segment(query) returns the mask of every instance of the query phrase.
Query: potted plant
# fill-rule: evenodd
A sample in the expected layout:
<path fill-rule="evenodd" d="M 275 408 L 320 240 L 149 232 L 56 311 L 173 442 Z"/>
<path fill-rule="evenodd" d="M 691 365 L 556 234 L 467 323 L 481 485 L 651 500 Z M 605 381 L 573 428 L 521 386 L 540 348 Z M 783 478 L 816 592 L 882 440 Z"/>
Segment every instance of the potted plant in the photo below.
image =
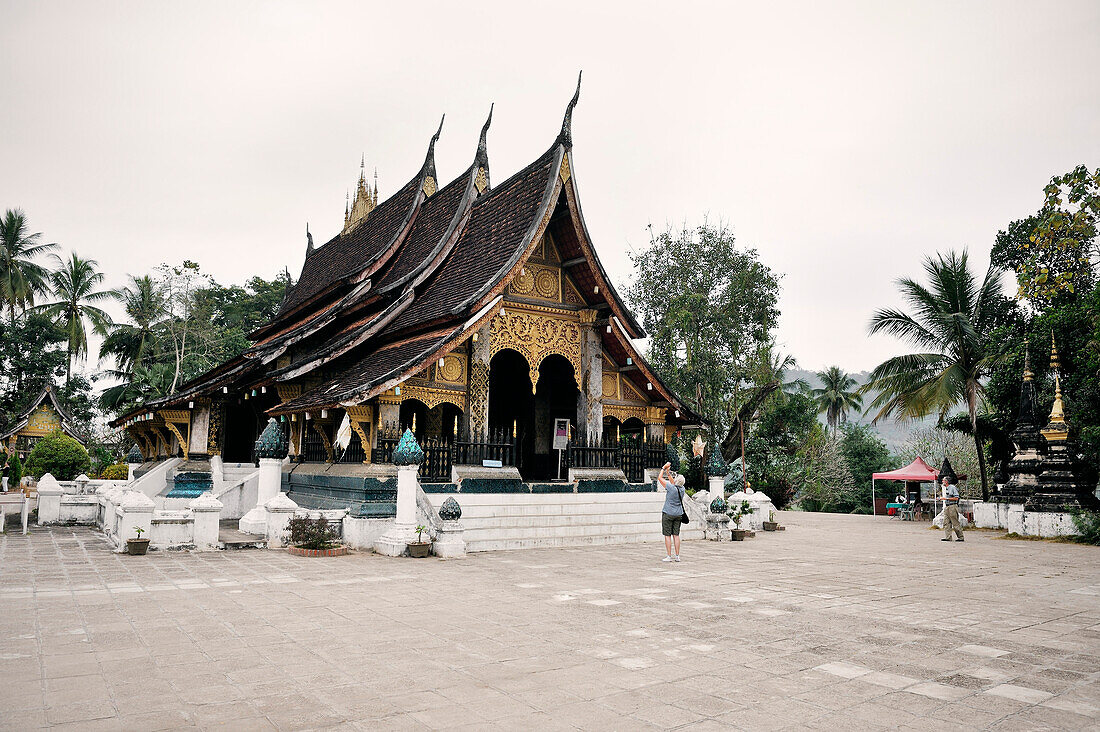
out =
<path fill-rule="evenodd" d="M 304 517 L 296 517 L 290 520 L 287 527 L 289 538 L 287 550 L 291 555 L 311 557 L 340 556 L 347 554 L 347 548 L 341 544 L 336 530 L 323 516 L 314 520 Z"/>
<path fill-rule="evenodd" d="M 776 513 L 773 509 L 769 513 L 769 520 L 763 522 L 763 529 L 766 531 L 776 531 L 778 528 L 778 524 L 775 519 L 776 519 Z"/>
<path fill-rule="evenodd" d="M 146 555 L 150 543 L 150 539 L 140 537 L 146 531 L 140 527 L 133 527 L 137 537 L 133 538 L 127 540 L 127 550 L 128 554 L 137 556 Z"/>
<path fill-rule="evenodd" d="M 429 556 L 431 545 L 431 541 L 422 541 L 422 534 L 428 529 L 423 525 L 417 525 L 415 529 L 417 533 L 417 541 L 408 543 L 408 549 L 410 557 L 419 558 L 424 558 Z"/>
<path fill-rule="evenodd" d="M 741 528 L 741 523 L 745 516 L 751 514 L 753 510 L 751 505 L 747 500 L 743 500 L 739 506 L 731 510 L 730 516 L 735 525 L 731 537 L 733 541 L 742 541 L 753 533 L 751 530 Z"/>

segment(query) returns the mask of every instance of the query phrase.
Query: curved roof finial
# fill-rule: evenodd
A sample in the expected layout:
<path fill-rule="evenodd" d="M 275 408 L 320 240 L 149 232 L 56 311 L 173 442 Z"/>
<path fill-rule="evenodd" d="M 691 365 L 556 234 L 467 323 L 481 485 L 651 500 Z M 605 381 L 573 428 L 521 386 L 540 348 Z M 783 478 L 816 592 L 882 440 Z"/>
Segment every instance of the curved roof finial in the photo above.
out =
<path fill-rule="evenodd" d="M 307 249 L 306 256 L 308 257 L 314 250 L 314 243 L 313 238 L 309 230 L 309 226 L 308 221 L 306 225 L 307 245 Z"/>
<path fill-rule="evenodd" d="M 441 118 L 438 129 L 431 138 L 422 171 L 425 172 L 434 179 L 436 175 L 434 156 L 434 147 L 440 136 L 445 118 L 445 113 Z"/>
<path fill-rule="evenodd" d="M 571 120 L 573 111 L 579 99 L 582 70 L 578 74 L 578 79 L 575 93 L 568 105 L 565 113 L 561 130 L 558 141 L 568 149 L 572 147 L 571 132 Z"/>
<path fill-rule="evenodd" d="M 493 112 L 495 104 L 491 104 L 489 115 L 484 123 L 480 133 L 476 157 L 477 163 L 487 164 L 487 133 L 491 124 Z"/>

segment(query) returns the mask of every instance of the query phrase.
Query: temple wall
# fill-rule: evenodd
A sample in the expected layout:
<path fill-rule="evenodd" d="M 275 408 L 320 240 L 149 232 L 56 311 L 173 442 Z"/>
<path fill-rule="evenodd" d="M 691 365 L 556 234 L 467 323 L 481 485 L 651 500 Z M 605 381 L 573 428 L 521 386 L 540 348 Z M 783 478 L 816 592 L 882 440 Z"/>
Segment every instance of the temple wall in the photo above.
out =
<path fill-rule="evenodd" d="M 979 528 L 1001 529 L 1023 536 L 1046 537 L 1071 536 L 1079 534 L 1071 514 L 1062 512 L 1049 512 L 1025 511 L 1022 504 L 974 501 L 973 506 L 974 524 Z"/>

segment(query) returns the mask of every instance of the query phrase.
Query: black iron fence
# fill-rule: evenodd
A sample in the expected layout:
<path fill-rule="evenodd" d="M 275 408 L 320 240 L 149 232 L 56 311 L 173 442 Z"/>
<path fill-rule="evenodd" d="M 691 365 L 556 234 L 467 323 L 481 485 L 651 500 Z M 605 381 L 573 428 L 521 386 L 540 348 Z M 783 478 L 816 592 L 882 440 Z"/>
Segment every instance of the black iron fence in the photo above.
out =
<path fill-rule="evenodd" d="M 623 470 L 629 483 L 643 483 L 645 478 L 645 468 L 660 468 L 665 462 L 665 442 L 661 439 L 644 440 L 640 437 L 623 436 L 618 439 L 609 437 L 601 440 L 586 440 L 582 437 L 576 438 L 568 444 L 566 452 L 566 466 L 574 468 L 617 468 Z"/>
<path fill-rule="evenodd" d="M 506 466 L 514 466 L 516 462 L 516 442 L 504 429 L 492 430 L 485 435 L 467 436 L 458 439 L 429 437 L 418 441 L 426 456 L 420 470 L 421 480 L 444 482 L 451 480 L 452 465 L 480 465 L 486 460 L 497 460 Z M 397 429 L 387 428 L 379 431 L 377 446 L 372 451 L 372 463 L 391 463 L 393 452 L 403 432 Z"/>

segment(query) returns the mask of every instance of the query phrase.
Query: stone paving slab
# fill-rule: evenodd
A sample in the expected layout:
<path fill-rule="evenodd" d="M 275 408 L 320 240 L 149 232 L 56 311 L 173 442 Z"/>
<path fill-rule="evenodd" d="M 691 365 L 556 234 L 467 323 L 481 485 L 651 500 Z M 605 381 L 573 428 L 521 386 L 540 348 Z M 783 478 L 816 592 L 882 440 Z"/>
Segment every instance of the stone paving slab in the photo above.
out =
<path fill-rule="evenodd" d="M 0 729 L 106 730 L 503 729 L 752 729 L 1043 729 L 1100 730 L 1100 551 L 1092 546 L 1001 540 L 993 533 L 970 531 L 965 545 L 939 542 L 940 534 L 916 524 L 871 517 L 784 513 L 785 533 L 759 533 L 748 542 L 685 542 L 681 564 L 663 564 L 659 544 L 482 553 L 458 561 L 390 559 L 360 553 L 338 558 L 304 559 L 278 551 L 176 552 L 137 557 L 114 555 L 93 530 L 59 527 L 0 537 Z"/>

